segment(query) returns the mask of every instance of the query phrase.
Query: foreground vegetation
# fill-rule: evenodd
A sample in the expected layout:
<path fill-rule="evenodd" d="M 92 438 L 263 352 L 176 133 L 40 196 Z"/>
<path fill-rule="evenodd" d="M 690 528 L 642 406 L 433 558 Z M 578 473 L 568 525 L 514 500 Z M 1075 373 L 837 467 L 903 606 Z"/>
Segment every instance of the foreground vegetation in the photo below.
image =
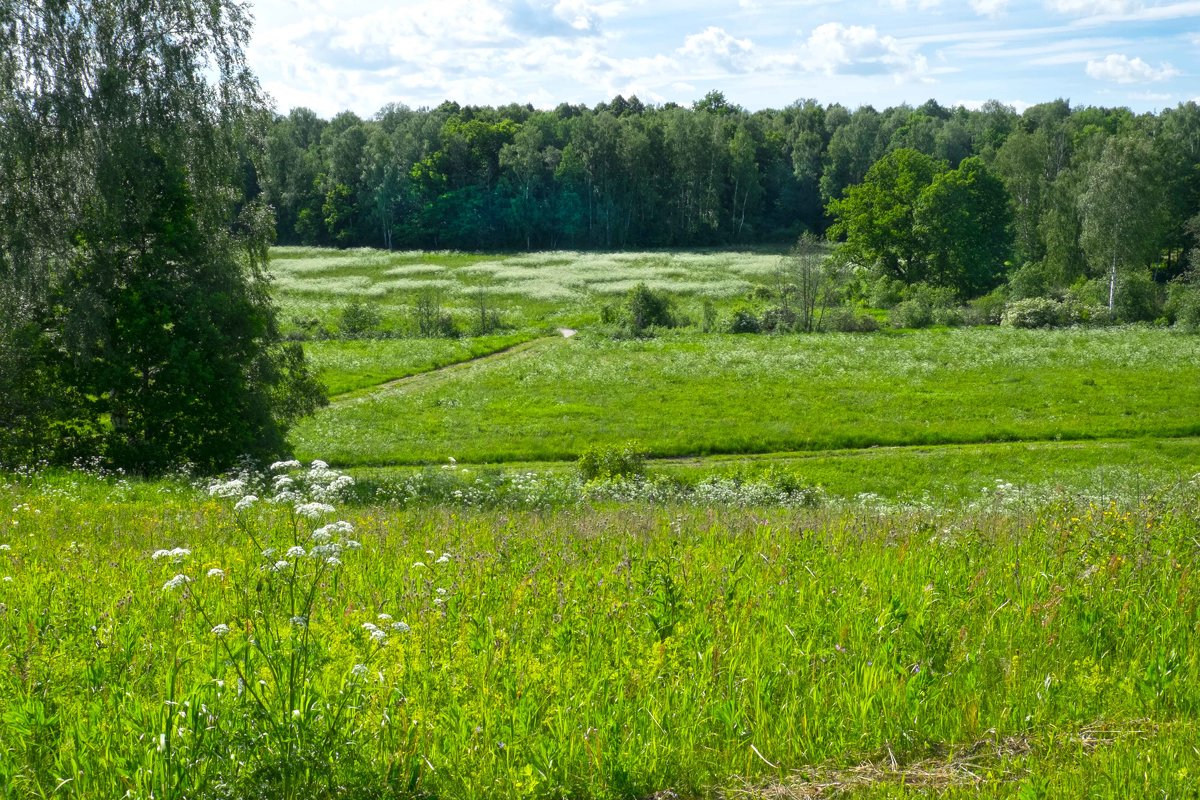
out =
<path fill-rule="evenodd" d="M 606 506 L 544 513 L 416 511 L 326 505 L 353 487 L 319 466 L 282 480 L 228 482 L 207 493 L 183 485 L 45 474 L 6 477 L 0 526 L 0 790 L 6 797 L 588 797 L 643 798 L 668 789 L 685 798 L 726 795 L 813 796 L 820 786 L 870 798 L 933 791 L 952 797 L 1187 796 L 1200 766 L 1195 749 L 1200 680 L 1195 581 L 1200 515 L 1194 484 L 1168 495 L 1032 504 L 1018 496 L 984 510 L 886 511 L 837 506 L 803 510 Z"/>

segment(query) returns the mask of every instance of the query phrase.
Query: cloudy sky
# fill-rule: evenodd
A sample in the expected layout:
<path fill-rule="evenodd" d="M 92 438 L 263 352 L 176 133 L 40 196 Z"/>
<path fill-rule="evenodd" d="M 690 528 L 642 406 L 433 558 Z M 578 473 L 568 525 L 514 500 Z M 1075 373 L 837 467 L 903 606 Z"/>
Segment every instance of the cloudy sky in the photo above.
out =
<path fill-rule="evenodd" d="M 327 117 L 347 108 L 367 117 L 392 101 L 413 107 L 434 106 L 446 99 L 475 104 L 529 103 L 547 109 L 563 102 L 594 104 L 620 94 L 652 103 L 690 103 L 714 88 L 746 108 L 782 107 L 799 98 L 881 108 L 903 102 L 918 104 L 932 97 L 945 105 L 975 105 L 992 98 L 1019 108 L 1063 96 L 1076 105 L 1128 106 L 1139 111 L 1158 109 L 1200 97 L 1200 0 L 392 0 L 249 0 L 258 24 L 249 51 L 251 62 L 281 112 L 304 105 Z"/>

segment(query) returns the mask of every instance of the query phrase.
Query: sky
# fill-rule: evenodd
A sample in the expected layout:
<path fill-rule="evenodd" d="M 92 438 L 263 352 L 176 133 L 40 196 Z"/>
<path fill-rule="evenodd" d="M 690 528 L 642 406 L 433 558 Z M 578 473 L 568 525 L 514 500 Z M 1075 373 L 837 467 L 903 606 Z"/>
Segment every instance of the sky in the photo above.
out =
<path fill-rule="evenodd" d="M 392 0 L 248 0 L 257 24 L 247 53 L 251 64 L 282 114 L 302 105 L 327 118 L 347 109 L 368 118 L 389 103 L 431 108 L 446 100 L 475 105 L 529 104 L 545 110 L 564 102 L 594 105 L 620 94 L 654 105 L 672 101 L 686 106 L 715 89 L 746 109 L 779 108 L 806 98 L 851 107 L 920 104 L 931 98 L 945 105 L 975 107 L 992 99 L 1018 109 L 1062 97 L 1075 105 L 1126 106 L 1136 111 L 1153 111 L 1200 98 L 1200 0 Z"/>

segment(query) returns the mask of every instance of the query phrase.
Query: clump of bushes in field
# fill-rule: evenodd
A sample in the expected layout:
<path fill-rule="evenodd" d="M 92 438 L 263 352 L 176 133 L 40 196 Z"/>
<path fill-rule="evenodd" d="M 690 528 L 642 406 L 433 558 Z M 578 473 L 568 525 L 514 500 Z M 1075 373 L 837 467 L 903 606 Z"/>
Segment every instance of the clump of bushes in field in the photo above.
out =
<path fill-rule="evenodd" d="M 578 460 L 578 468 L 581 479 L 586 482 L 597 480 L 607 480 L 615 478 L 629 478 L 645 475 L 646 450 L 637 442 L 628 442 L 621 445 L 594 445 L 585 450 Z"/>
<path fill-rule="evenodd" d="M 607 304 L 601 308 L 601 322 L 613 336 L 625 336 L 640 337 L 652 335 L 656 329 L 667 329 L 676 327 L 677 321 L 671 298 L 667 293 L 653 290 L 646 283 L 642 282 L 632 287 L 620 303 Z"/>

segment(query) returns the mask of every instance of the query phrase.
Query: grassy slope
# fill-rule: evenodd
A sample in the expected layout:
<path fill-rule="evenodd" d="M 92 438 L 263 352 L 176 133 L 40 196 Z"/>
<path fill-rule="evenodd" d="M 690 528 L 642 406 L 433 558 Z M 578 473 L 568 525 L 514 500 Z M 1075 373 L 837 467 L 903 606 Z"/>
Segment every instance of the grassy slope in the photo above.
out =
<path fill-rule="evenodd" d="M 833 780 L 849 784 L 868 760 L 883 774 L 856 787 L 861 796 L 904 796 L 922 786 L 970 797 L 1185 796 L 1197 772 L 1200 652 L 1196 626 L 1197 510 L 1191 493 L 1163 506 L 1062 505 L 990 515 L 613 508 L 552 514 L 347 511 L 365 547 L 345 554 L 336 580 L 320 581 L 303 639 L 319 660 L 301 695 L 288 701 L 289 608 L 287 575 L 262 570 L 261 545 L 305 541 L 312 524 L 262 507 L 240 517 L 258 541 L 239 530 L 230 506 L 173 486 L 98 486 L 76 477 L 0 483 L 0 576 L 0 695 L 6 738 L 0 754 L 0 795 L 90 797 L 194 795 L 192 781 L 229 781 L 233 796 L 370 797 L 374 796 L 643 798 L 670 788 L 688 800 L 752 786 L 772 792 Z M 273 648 L 279 673 L 262 668 L 256 685 L 277 721 L 254 714 L 210 628 L 216 620 L 231 623 L 225 643 L 238 653 L 252 630 Z M 383 611 L 412 626 L 375 651 L 361 626 Z M 327 748 L 317 736 L 345 690 L 354 700 Z M 151 551 L 178 545 L 193 551 L 180 565 L 150 558 Z M 317 761 L 281 784 L 290 762 L 315 744 Z M 161 589 L 178 572 L 196 577 L 186 596 Z M 368 680 L 355 681 L 350 667 L 369 660 Z M 450 554 L 439 566 L 427 552 Z M 215 566 L 225 578 L 203 578 Z"/>
<path fill-rule="evenodd" d="M 627 343 L 577 337 L 541 351 L 537 359 L 498 360 L 423 389 L 419 382 L 327 409 L 297 428 L 294 439 L 302 456 L 349 465 L 439 462 L 452 455 L 462 463 L 572 459 L 588 445 L 638 439 L 656 456 L 671 456 L 1000 441 L 1187 436 L 1200 432 L 1194 411 L 1200 404 L 1200 340 L 1160 330 L 1122 328 L 1102 330 L 1031 331 L 976 329 L 903 335 L 825 335 L 812 337 L 682 336 Z"/>
<path fill-rule="evenodd" d="M 477 358 L 529 340 L 532 334 L 517 333 L 458 339 L 405 339 L 325 340 L 304 343 L 305 351 L 332 397 Z"/>

